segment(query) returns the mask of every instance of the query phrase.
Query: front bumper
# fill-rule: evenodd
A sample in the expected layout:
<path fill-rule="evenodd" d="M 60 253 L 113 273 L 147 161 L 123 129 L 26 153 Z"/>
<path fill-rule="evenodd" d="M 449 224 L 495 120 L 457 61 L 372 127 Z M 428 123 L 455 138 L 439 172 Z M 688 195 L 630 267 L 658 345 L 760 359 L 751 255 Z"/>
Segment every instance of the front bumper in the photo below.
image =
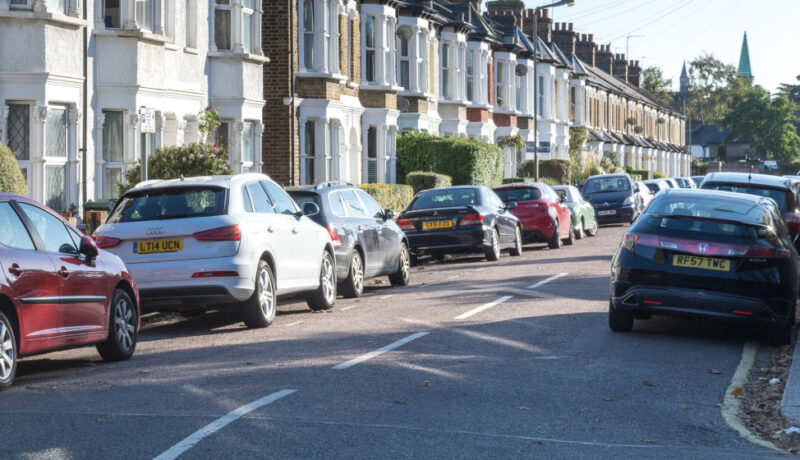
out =
<path fill-rule="evenodd" d="M 491 228 L 478 226 L 445 231 L 411 232 L 406 234 L 408 239 L 411 253 L 417 255 L 435 253 L 454 253 L 479 252 L 491 246 Z"/>
<path fill-rule="evenodd" d="M 701 317 L 761 324 L 773 326 L 783 324 L 791 302 L 784 299 L 766 299 L 735 295 L 712 291 L 700 291 L 693 289 L 650 286 L 635 286 L 628 289 L 619 297 L 612 297 L 611 301 L 614 309 L 631 312 L 634 316 L 645 317 L 652 315 L 690 317 Z"/>
<path fill-rule="evenodd" d="M 617 207 L 601 208 L 595 207 L 596 220 L 599 224 L 632 222 L 635 214 L 634 206 L 621 206 Z"/>

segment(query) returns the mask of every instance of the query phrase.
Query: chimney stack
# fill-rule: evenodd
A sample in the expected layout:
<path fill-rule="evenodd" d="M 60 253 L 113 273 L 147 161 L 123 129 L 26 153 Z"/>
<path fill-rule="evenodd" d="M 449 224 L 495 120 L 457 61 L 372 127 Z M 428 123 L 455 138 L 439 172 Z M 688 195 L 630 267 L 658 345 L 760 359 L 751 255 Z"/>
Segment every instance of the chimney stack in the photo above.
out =
<path fill-rule="evenodd" d="M 613 57 L 610 51 L 610 44 L 606 45 L 601 45 L 599 49 L 596 52 L 596 56 L 595 60 L 597 68 L 609 74 L 612 74 L 613 64 Z"/>
<path fill-rule="evenodd" d="M 510 26 L 523 28 L 524 24 L 525 10 L 525 3 L 521 0 L 496 0 L 487 2 L 487 16 L 488 16 L 506 26 Z"/>
<path fill-rule="evenodd" d="M 576 45 L 575 55 L 584 62 L 592 66 L 596 66 L 596 60 L 597 46 L 593 40 L 593 34 L 581 34 L 580 39 Z"/>
<path fill-rule="evenodd" d="M 613 63 L 613 75 L 621 80 L 628 82 L 628 64 L 626 58 L 624 54 L 616 54 Z"/>
<path fill-rule="evenodd" d="M 638 88 L 640 85 L 641 68 L 638 60 L 636 61 L 630 61 L 627 67 L 628 77 L 628 83 L 629 83 Z"/>
<path fill-rule="evenodd" d="M 570 53 L 574 54 L 576 50 L 577 33 L 573 32 L 573 23 L 561 23 L 560 27 L 556 27 L 552 34 L 553 35 L 552 40 L 562 52 L 569 54 Z"/>
<path fill-rule="evenodd" d="M 553 23 L 550 17 L 547 9 L 539 10 L 537 16 L 534 9 L 528 9 L 522 28 L 524 34 L 533 39 L 533 21 L 537 21 L 537 31 L 538 37 L 548 44 L 552 41 L 552 31 Z"/>

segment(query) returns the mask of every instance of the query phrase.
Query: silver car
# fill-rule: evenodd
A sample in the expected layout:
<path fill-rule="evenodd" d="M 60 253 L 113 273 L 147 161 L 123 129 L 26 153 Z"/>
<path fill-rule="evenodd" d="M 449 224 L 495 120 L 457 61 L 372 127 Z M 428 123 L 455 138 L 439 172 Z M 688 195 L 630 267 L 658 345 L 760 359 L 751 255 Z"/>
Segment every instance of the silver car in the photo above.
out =
<path fill-rule="evenodd" d="M 336 294 L 336 276 L 333 244 L 328 231 L 305 216 L 287 193 L 266 175 L 252 173 L 231 176 L 201 177 L 142 183 L 121 197 L 105 222 L 94 233 L 98 246 L 116 254 L 125 261 L 138 286 L 144 311 L 182 310 L 195 311 L 231 305 L 238 307 L 247 327 L 266 327 L 275 319 L 277 295 L 305 293 L 310 309 L 321 310 L 332 308 Z"/>

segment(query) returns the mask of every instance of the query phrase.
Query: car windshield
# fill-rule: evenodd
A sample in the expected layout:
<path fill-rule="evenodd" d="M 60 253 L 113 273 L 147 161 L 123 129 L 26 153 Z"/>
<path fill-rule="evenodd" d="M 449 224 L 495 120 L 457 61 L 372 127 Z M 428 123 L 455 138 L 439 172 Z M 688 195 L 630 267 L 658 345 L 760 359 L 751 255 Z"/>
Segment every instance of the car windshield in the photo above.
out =
<path fill-rule="evenodd" d="M 659 187 L 658 184 L 652 183 L 647 183 L 645 184 L 650 191 L 654 193 L 656 193 L 659 191 Z"/>
<path fill-rule="evenodd" d="M 411 209 L 422 209 L 439 207 L 479 205 L 477 190 L 472 188 L 455 188 L 453 189 L 439 189 L 423 192 L 414 200 L 410 206 Z"/>
<path fill-rule="evenodd" d="M 760 187 L 748 184 L 706 183 L 703 188 L 708 189 L 734 192 L 747 194 L 770 198 L 774 200 L 782 211 L 786 211 L 787 207 L 787 190 Z"/>
<path fill-rule="evenodd" d="M 609 177 L 597 177 L 588 179 L 584 186 L 583 193 L 588 194 L 614 192 L 630 191 L 630 183 L 625 177 L 615 176 L 611 176 Z"/>
<path fill-rule="evenodd" d="M 136 222 L 221 215 L 225 212 L 226 202 L 226 189 L 219 187 L 181 187 L 169 189 L 153 189 L 129 193 L 121 198 L 108 219 L 107 223 Z"/>
<path fill-rule="evenodd" d="M 515 188 L 505 188 L 495 189 L 495 192 L 505 204 L 512 201 L 517 202 L 541 199 L 541 193 L 539 189 L 532 187 L 517 187 Z"/>

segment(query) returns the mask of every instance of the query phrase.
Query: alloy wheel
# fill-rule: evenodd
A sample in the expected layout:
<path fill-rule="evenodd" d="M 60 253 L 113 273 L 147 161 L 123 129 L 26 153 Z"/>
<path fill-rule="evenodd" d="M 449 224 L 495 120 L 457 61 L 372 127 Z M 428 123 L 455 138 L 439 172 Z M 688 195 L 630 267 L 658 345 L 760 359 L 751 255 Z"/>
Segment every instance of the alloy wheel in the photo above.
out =
<path fill-rule="evenodd" d="M 497 230 L 493 230 L 492 237 L 492 249 L 497 258 L 499 258 L 500 254 L 499 241 L 499 236 Z"/>
<path fill-rule="evenodd" d="M 364 277 L 363 268 L 363 264 L 360 256 L 358 252 L 355 252 L 351 262 L 351 274 L 353 282 L 353 286 L 358 294 L 363 291 Z M 327 299 L 327 293 L 326 296 Z"/>
<path fill-rule="evenodd" d="M 115 306 L 115 312 L 114 319 L 115 323 L 116 335 L 118 342 L 123 349 L 128 350 L 134 345 L 135 323 L 135 314 L 132 306 L 126 298 L 119 298 Z"/>
<path fill-rule="evenodd" d="M 335 300 L 335 292 L 333 266 L 330 257 L 326 255 L 323 259 L 322 265 L 321 282 L 323 290 L 323 294 L 327 302 L 332 305 Z"/>
<path fill-rule="evenodd" d="M 0 381 L 5 381 L 9 379 L 13 370 L 14 359 L 16 358 L 15 353 L 14 340 L 8 327 L 4 323 L 0 322 Z"/>
<path fill-rule="evenodd" d="M 400 269 L 403 279 L 408 279 L 410 275 L 410 258 L 408 249 L 404 243 L 401 247 L 400 256 Z"/>
<path fill-rule="evenodd" d="M 259 305 L 263 315 L 267 318 L 271 318 L 273 316 L 273 312 L 275 308 L 275 297 L 272 279 L 269 272 L 264 268 L 259 274 Z"/>

